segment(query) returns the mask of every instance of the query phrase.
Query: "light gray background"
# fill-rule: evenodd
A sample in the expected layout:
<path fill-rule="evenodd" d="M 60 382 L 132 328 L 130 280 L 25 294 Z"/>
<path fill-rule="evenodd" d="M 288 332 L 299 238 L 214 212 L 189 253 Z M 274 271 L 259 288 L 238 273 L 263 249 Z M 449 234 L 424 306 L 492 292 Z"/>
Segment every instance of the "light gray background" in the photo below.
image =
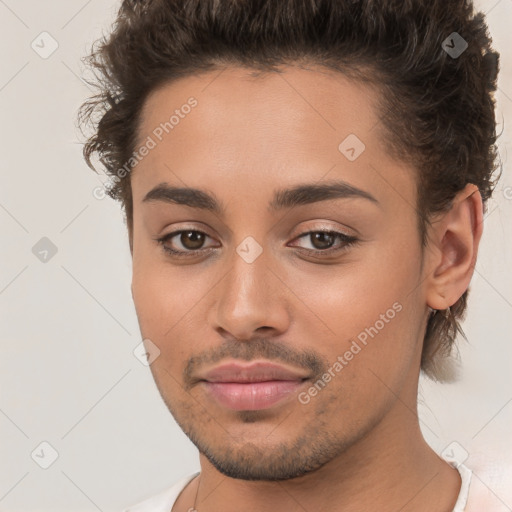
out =
<path fill-rule="evenodd" d="M 132 353 L 141 340 L 130 291 L 131 264 L 126 231 L 118 204 L 109 198 L 97 199 L 93 192 L 107 180 L 88 169 L 82 159 L 75 117 L 78 106 L 92 93 L 80 78 L 84 70 L 79 58 L 88 53 L 91 43 L 110 28 L 120 2 L 93 0 L 24 1 L 0 0 L 0 74 L 1 150 L 0 215 L 1 243 L 0 279 L 1 339 L 0 372 L 0 511 L 116 511 L 166 487 L 199 468 L 196 449 L 177 426 L 161 400 L 148 369 Z M 501 69 L 497 97 L 501 156 L 504 166 L 503 176 L 489 205 L 482 246 L 470 297 L 469 317 L 464 326 L 470 343 L 460 341 L 461 377 L 457 383 L 441 385 L 422 380 L 420 400 L 421 426 L 429 442 L 439 454 L 456 440 L 455 451 L 467 450 L 467 463 L 507 508 L 512 510 L 512 486 L 502 470 L 479 470 L 494 464 L 508 468 L 512 467 L 511 428 L 512 424 L 511 253 L 512 186 L 508 153 L 511 148 L 510 128 L 502 120 L 512 119 L 511 31 L 512 0 L 491 0 L 476 3 L 487 15 L 495 47 L 501 52 Z M 44 440 L 58 452 L 58 459 L 47 469 L 42 469 L 30 455 Z M 47 60 L 40 57 L 30 46 L 46 30 L 58 43 L 58 48 Z M 49 238 L 59 251 L 45 263 L 36 258 L 31 248 L 43 237 Z M 36 450 L 40 461 L 49 456 L 48 448 Z"/>

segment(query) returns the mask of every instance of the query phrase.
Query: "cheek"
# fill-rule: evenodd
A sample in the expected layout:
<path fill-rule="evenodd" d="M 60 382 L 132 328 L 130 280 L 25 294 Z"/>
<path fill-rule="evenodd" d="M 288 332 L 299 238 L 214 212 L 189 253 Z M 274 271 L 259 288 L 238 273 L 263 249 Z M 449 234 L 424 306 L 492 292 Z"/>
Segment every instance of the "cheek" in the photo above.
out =
<path fill-rule="evenodd" d="M 152 366 L 158 367 L 162 365 L 174 374 L 181 371 L 181 367 L 194 351 L 202 350 L 201 344 L 209 338 L 206 331 L 205 314 L 202 301 L 207 300 L 208 291 L 214 289 L 215 281 L 208 272 L 200 272 L 192 266 L 175 267 L 166 262 L 163 256 L 159 256 L 156 249 L 146 254 L 134 251 L 132 285 L 133 299 L 140 329 L 143 338 L 148 338 L 160 348 L 160 356 Z"/>
<path fill-rule="evenodd" d="M 337 300 L 325 301 L 330 305 L 322 310 L 322 319 L 334 333 L 318 337 L 312 329 L 306 336 L 316 344 L 315 348 L 328 360 L 329 367 L 320 379 L 312 384 L 301 397 L 303 403 L 310 402 L 311 409 L 319 419 L 334 415 L 341 420 L 334 428 L 343 433 L 347 428 L 355 434 L 380 417 L 388 410 L 407 382 L 417 354 L 412 326 L 413 320 L 410 304 L 404 300 L 394 300 L 400 295 L 393 291 L 386 293 L 385 287 L 381 294 L 374 293 L 366 296 L 359 304 L 348 291 L 337 295 L 333 292 Z"/>
<path fill-rule="evenodd" d="M 306 271 L 289 275 L 290 286 L 316 316 L 319 323 L 324 323 L 327 332 L 337 339 L 348 339 L 355 336 L 363 329 L 372 325 L 389 310 L 387 317 L 400 321 L 400 315 L 395 314 L 397 309 L 402 309 L 394 304 L 400 303 L 404 309 L 413 296 L 420 274 L 418 259 L 409 253 L 406 260 L 401 251 L 391 250 L 386 254 L 383 250 L 376 250 L 374 254 L 365 255 L 364 261 L 354 261 L 347 264 L 327 266 L 323 269 L 311 267 Z"/>
<path fill-rule="evenodd" d="M 164 251 L 154 243 L 154 247 L 148 242 L 142 242 L 134 245 L 132 272 L 132 289 L 135 306 L 140 323 L 148 331 L 161 337 L 198 302 L 203 291 L 202 286 L 198 286 L 197 273 L 192 270 L 193 266 L 175 266 L 166 261 Z"/>
<path fill-rule="evenodd" d="M 419 282 L 420 274 L 420 254 L 415 248 L 405 245 L 390 244 L 367 252 L 363 261 L 355 261 L 345 266 L 330 266 L 327 274 L 320 276 L 318 272 L 303 275 L 292 285 L 298 296 L 303 297 L 309 309 L 315 313 L 315 325 L 306 327 L 305 337 L 316 344 L 315 348 L 323 353 L 332 366 L 336 365 L 332 372 L 345 377 L 335 379 L 339 384 L 351 382 L 353 386 L 371 384 L 370 370 L 391 384 L 396 383 L 409 371 L 421 345 L 421 328 L 422 316 Z"/>

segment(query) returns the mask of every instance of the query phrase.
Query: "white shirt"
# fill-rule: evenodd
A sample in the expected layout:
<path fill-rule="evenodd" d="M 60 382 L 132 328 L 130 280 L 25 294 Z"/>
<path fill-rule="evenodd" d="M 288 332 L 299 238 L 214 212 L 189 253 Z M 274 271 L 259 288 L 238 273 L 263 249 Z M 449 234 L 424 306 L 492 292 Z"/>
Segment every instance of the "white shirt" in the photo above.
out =
<path fill-rule="evenodd" d="M 132 506 L 123 510 L 123 512 L 171 512 L 172 509 L 179 495 L 189 482 L 199 474 L 199 471 L 178 481 L 174 485 L 162 492 Z M 462 464 L 456 467 L 461 477 L 462 482 L 460 491 L 455 505 L 452 512 L 468 512 L 473 509 L 466 509 L 469 493 L 472 471 Z M 488 512 L 494 512 L 494 509 L 484 509 Z M 482 512 L 482 510 L 477 511 Z"/>

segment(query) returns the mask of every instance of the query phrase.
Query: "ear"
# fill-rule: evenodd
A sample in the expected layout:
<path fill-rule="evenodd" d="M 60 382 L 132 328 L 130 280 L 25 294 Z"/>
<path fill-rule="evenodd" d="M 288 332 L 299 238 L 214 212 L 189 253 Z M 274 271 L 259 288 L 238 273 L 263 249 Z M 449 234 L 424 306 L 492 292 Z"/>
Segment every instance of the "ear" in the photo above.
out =
<path fill-rule="evenodd" d="M 427 278 L 427 306 L 437 310 L 443 310 L 453 305 L 463 294 L 467 289 L 471 280 L 476 262 L 479 243 L 483 230 L 483 207 L 481 195 L 475 184 L 467 184 L 465 188 L 455 196 L 450 210 L 440 215 L 429 228 L 429 237 L 428 264 L 429 274 Z"/>

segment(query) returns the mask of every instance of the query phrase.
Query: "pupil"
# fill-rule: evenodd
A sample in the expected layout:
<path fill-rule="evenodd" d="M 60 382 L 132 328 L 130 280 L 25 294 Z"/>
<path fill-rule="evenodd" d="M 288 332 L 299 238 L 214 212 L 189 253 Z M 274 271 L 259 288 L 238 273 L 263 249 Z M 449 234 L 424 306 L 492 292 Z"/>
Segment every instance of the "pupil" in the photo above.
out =
<path fill-rule="evenodd" d="M 181 237 L 181 241 L 185 247 L 193 250 L 200 248 L 203 242 L 203 234 L 198 232 L 192 231 L 182 233 Z"/>
<path fill-rule="evenodd" d="M 316 247 L 320 249 L 325 248 L 329 248 L 332 244 L 334 236 L 334 235 L 327 233 L 320 232 L 314 234 L 314 242 L 319 241 L 321 242 L 319 247 L 314 243 L 312 244 Z M 328 240 L 327 244 L 322 244 L 323 237 L 327 237 L 329 241 Z"/>

